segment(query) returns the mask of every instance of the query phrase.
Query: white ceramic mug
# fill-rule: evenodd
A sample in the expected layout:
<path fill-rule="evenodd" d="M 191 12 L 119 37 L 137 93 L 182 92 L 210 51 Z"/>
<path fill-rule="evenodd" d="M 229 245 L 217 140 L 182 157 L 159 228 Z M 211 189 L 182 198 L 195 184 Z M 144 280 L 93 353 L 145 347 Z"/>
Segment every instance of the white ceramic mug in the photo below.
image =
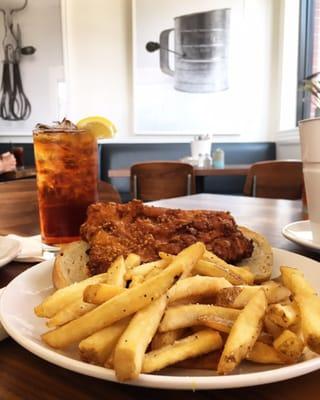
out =
<path fill-rule="evenodd" d="M 307 197 L 309 218 L 314 241 L 320 244 L 320 118 L 315 118 L 313 119 L 308 119 L 299 121 L 299 126 L 301 149 L 301 153 L 303 164 L 303 171 Z"/>

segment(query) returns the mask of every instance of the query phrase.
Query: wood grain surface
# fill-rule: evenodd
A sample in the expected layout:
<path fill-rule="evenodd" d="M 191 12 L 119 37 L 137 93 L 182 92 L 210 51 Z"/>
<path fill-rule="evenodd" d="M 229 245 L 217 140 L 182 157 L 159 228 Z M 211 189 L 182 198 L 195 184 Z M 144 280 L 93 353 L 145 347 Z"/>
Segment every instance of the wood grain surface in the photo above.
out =
<path fill-rule="evenodd" d="M 161 399 L 165 400 L 173 398 L 177 400 L 201 399 L 242 400 L 299 400 L 303 399 L 318 400 L 320 391 L 320 371 L 314 372 L 301 377 L 282 382 L 266 385 L 246 388 L 210 391 L 171 391 L 141 388 L 104 381 L 74 373 L 46 362 L 35 356 L 15 343 L 12 339 L 6 339 L 0 343 L 0 399 L 10 400 L 21 399 L 29 400 L 64 399 L 109 399 L 116 400 L 142 399 L 150 400 Z M 307 251 L 291 243 L 282 237 L 281 230 L 284 225 L 302 218 L 301 201 L 280 200 L 202 194 L 176 199 L 163 200 L 155 203 L 162 206 L 188 208 L 217 209 L 230 210 L 240 224 L 244 224 L 265 234 L 274 246 L 287 249 L 320 260 L 319 254 Z M 0 285 L 3 286 L 15 276 L 32 265 L 12 263 L 0 269 Z M 20 218 L 16 217 L 11 224 L 12 233 L 19 232 L 20 226 Z M 30 234 L 35 232 L 30 224 Z M 0 221 L 0 233 L 2 232 L 1 219 Z M 35 224 L 37 220 L 36 214 L 34 220 Z"/>

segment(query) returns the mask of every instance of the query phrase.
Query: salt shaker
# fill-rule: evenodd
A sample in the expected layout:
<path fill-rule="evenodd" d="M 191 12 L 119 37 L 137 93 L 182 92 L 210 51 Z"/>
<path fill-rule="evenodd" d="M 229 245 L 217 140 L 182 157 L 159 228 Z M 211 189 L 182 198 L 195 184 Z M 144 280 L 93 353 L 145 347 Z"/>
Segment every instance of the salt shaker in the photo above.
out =
<path fill-rule="evenodd" d="M 225 155 L 223 150 L 219 148 L 215 150 L 213 158 L 213 164 L 215 168 L 224 168 L 225 162 Z"/>
<path fill-rule="evenodd" d="M 203 167 L 206 168 L 210 168 L 212 165 L 212 157 L 207 153 L 206 153 L 204 158 Z"/>

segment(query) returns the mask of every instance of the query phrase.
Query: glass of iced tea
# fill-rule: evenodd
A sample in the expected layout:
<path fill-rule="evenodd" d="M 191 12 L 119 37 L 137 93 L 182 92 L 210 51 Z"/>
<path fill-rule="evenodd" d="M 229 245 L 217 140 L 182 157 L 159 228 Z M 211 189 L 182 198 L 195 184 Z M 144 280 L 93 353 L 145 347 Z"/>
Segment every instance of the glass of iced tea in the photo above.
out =
<path fill-rule="evenodd" d="M 96 138 L 88 131 L 79 129 L 69 121 L 65 120 L 52 127 L 38 124 L 33 133 L 34 148 L 37 176 L 38 198 L 42 241 L 49 245 L 67 243 L 79 239 L 81 225 L 86 219 L 87 206 L 96 201 L 98 197 L 97 189 L 98 155 Z"/>

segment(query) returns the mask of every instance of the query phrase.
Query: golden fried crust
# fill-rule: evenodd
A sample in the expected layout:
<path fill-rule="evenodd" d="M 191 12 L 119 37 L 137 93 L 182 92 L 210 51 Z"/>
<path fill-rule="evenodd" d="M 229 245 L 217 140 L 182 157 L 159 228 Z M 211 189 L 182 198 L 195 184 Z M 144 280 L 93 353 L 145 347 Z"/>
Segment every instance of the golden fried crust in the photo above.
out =
<path fill-rule="evenodd" d="M 81 228 L 82 238 L 90 244 L 89 260 L 89 268 L 92 275 L 105 271 L 113 260 L 120 254 L 125 256 L 131 252 L 139 254 L 143 263 L 158 259 L 159 251 L 176 255 L 182 250 L 195 242 L 200 241 L 204 243 L 207 249 L 228 262 L 236 262 L 251 256 L 253 249 L 252 241 L 245 237 L 239 229 L 230 213 L 218 211 L 190 210 L 170 209 L 146 206 L 141 202 L 136 200 L 126 204 L 106 203 L 97 203 L 89 207 L 87 221 Z"/>

